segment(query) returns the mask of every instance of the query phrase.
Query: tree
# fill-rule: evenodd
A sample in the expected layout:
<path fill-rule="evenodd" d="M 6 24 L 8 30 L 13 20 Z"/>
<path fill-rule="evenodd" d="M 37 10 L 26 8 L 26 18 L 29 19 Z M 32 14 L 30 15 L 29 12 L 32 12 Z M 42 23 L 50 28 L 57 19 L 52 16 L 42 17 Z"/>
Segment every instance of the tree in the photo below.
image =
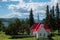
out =
<path fill-rule="evenodd" d="M 2 19 L 0 17 L 0 31 L 3 31 L 4 29 L 4 25 Z"/>
<path fill-rule="evenodd" d="M 49 6 L 47 4 L 46 11 L 46 17 L 45 21 L 49 27 L 50 28 L 51 28 L 50 25 L 50 15 L 49 10 Z"/>
<path fill-rule="evenodd" d="M 54 5 L 52 8 L 52 18 L 54 19 L 55 18 L 55 14 Z"/>
<path fill-rule="evenodd" d="M 50 28 L 50 29 L 54 30 L 52 31 L 58 30 L 58 34 L 60 31 L 60 12 L 58 2 L 56 6 L 56 12 L 53 5 L 52 10 L 51 8 L 49 12 L 49 6 L 47 4 L 46 11 L 46 17 L 45 21 Z"/>
<path fill-rule="evenodd" d="M 54 25 L 56 25 L 55 20 L 55 16 L 54 7 L 53 5 L 52 10 L 51 8 L 49 12 L 49 6 L 47 4 L 46 11 L 46 17 L 45 21 L 51 30 L 56 30 L 56 26 Z"/>
<path fill-rule="evenodd" d="M 34 23 L 33 13 L 32 9 L 31 9 L 29 17 L 30 24 L 30 28 Z"/>
<path fill-rule="evenodd" d="M 22 26 L 21 25 L 20 19 L 16 18 L 16 19 L 10 22 L 9 23 L 8 29 L 6 30 L 6 34 L 14 35 L 18 34 L 18 33 L 20 29 L 18 29 Z"/>
<path fill-rule="evenodd" d="M 52 25 L 53 30 L 56 30 L 56 21 L 55 14 L 54 5 L 52 8 L 52 13 L 51 11 L 52 17 L 52 21 L 51 19 L 52 23 L 51 21 Z"/>
<path fill-rule="evenodd" d="M 26 19 L 25 23 L 26 29 L 27 34 L 30 34 L 30 30 L 29 23 L 29 19 Z"/>
<path fill-rule="evenodd" d="M 49 6 L 47 4 L 46 11 L 46 19 L 49 19 Z"/>
<path fill-rule="evenodd" d="M 29 25 L 30 25 L 28 29 L 27 28 L 28 32 L 27 30 L 28 34 L 30 34 L 30 29 L 31 27 L 34 23 L 33 12 L 31 8 L 29 18 Z"/>
<path fill-rule="evenodd" d="M 27 27 L 25 27 L 25 20 L 22 20 L 21 23 L 21 27 L 19 27 L 19 32 L 23 34 L 24 34 L 25 30 Z"/>
<path fill-rule="evenodd" d="M 54 25 L 56 25 L 55 20 L 55 16 L 54 9 L 54 5 L 50 11 L 50 16 L 49 14 L 50 18 L 50 22 L 49 20 L 50 24 L 49 24 L 52 30 L 56 30 L 56 26 Z"/>
<path fill-rule="evenodd" d="M 57 2 L 56 9 L 56 17 L 58 21 L 59 18 L 59 7 Z"/>
<path fill-rule="evenodd" d="M 21 23 L 20 19 L 16 18 L 14 21 L 17 31 L 21 30 L 18 28 L 21 28 Z"/>
<path fill-rule="evenodd" d="M 56 26 L 59 33 L 60 31 L 60 25 L 59 22 L 60 24 L 59 17 L 59 7 L 57 2 L 56 9 Z"/>

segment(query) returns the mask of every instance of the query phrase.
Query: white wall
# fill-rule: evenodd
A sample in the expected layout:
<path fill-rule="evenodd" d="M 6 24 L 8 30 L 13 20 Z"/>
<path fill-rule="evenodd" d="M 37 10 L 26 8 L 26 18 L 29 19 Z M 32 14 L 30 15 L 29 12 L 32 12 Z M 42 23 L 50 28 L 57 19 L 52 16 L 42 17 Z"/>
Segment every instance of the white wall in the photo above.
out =
<path fill-rule="evenodd" d="M 42 37 L 47 38 L 48 34 L 45 30 L 44 27 L 45 26 L 41 24 L 42 27 L 41 28 L 39 32 L 38 33 L 38 37 Z"/>

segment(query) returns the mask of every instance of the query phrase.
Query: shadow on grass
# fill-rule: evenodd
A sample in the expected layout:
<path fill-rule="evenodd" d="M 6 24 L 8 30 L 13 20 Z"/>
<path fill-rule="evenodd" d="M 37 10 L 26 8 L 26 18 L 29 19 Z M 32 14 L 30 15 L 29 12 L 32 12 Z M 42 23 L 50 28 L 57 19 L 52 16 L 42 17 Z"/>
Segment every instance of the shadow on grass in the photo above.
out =
<path fill-rule="evenodd" d="M 36 40 L 54 40 L 51 38 L 39 38 Z"/>
<path fill-rule="evenodd" d="M 12 37 L 8 39 L 12 39 L 23 38 L 32 38 L 34 36 L 26 35 L 12 35 Z"/>
<path fill-rule="evenodd" d="M 47 38 L 50 40 L 55 40 L 51 37 Z"/>
<path fill-rule="evenodd" d="M 59 36 L 60 36 L 60 34 L 55 34 Z"/>

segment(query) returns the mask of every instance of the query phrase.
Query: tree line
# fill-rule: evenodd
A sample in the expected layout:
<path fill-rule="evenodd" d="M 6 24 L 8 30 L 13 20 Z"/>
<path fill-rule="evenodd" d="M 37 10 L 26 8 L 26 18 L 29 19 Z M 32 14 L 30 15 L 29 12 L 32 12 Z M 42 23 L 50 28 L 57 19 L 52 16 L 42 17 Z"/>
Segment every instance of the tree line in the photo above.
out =
<path fill-rule="evenodd" d="M 8 23 L 8 27 L 5 27 L 3 23 L 4 19 L 2 18 L 0 18 L 0 31 L 4 31 L 6 34 L 11 35 L 23 34 L 27 33 L 25 34 L 30 34 L 30 31 L 31 27 L 34 23 L 33 12 L 31 8 L 30 12 L 29 19 L 27 18 L 24 20 L 17 18 L 16 18 L 13 20 L 9 20 Z M 5 19 L 5 21 L 6 21 L 6 20 Z"/>
<path fill-rule="evenodd" d="M 46 19 L 44 19 L 45 23 L 49 26 L 50 29 L 54 31 L 57 30 L 58 30 L 58 34 L 60 31 L 60 15 L 59 4 L 57 3 L 55 7 L 53 5 L 52 8 L 49 9 L 49 6 L 47 4 L 46 11 Z"/>
<path fill-rule="evenodd" d="M 4 27 L 4 24 L 2 23 L 3 21 L 0 17 L 0 31 L 3 31 L 7 34 L 11 35 L 15 35 L 20 33 L 24 34 L 27 33 L 25 34 L 30 34 L 31 27 L 35 22 L 33 17 L 34 15 L 33 14 L 33 10 L 31 8 L 29 18 L 25 19 L 27 20 L 22 20 L 18 18 L 17 18 L 13 20 L 9 21 L 8 27 Z M 51 31 L 54 30 L 52 31 L 58 30 L 59 33 L 60 31 L 60 26 L 59 28 L 60 24 L 60 12 L 58 2 L 55 7 L 53 5 L 52 8 L 49 8 L 48 4 L 46 7 L 46 18 L 43 20 L 48 26 L 51 30 Z"/>

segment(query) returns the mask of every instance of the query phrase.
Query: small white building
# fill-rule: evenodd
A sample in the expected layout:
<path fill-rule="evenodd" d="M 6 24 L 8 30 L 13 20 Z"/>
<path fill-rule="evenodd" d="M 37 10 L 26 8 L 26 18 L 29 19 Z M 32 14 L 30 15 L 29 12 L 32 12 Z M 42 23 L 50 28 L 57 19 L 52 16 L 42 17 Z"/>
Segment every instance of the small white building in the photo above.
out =
<path fill-rule="evenodd" d="M 36 38 L 47 38 L 50 34 L 50 30 L 46 24 L 44 23 L 34 23 L 31 28 L 31 33 L 30 34 L 34 36 L 36 36 Z"/>

